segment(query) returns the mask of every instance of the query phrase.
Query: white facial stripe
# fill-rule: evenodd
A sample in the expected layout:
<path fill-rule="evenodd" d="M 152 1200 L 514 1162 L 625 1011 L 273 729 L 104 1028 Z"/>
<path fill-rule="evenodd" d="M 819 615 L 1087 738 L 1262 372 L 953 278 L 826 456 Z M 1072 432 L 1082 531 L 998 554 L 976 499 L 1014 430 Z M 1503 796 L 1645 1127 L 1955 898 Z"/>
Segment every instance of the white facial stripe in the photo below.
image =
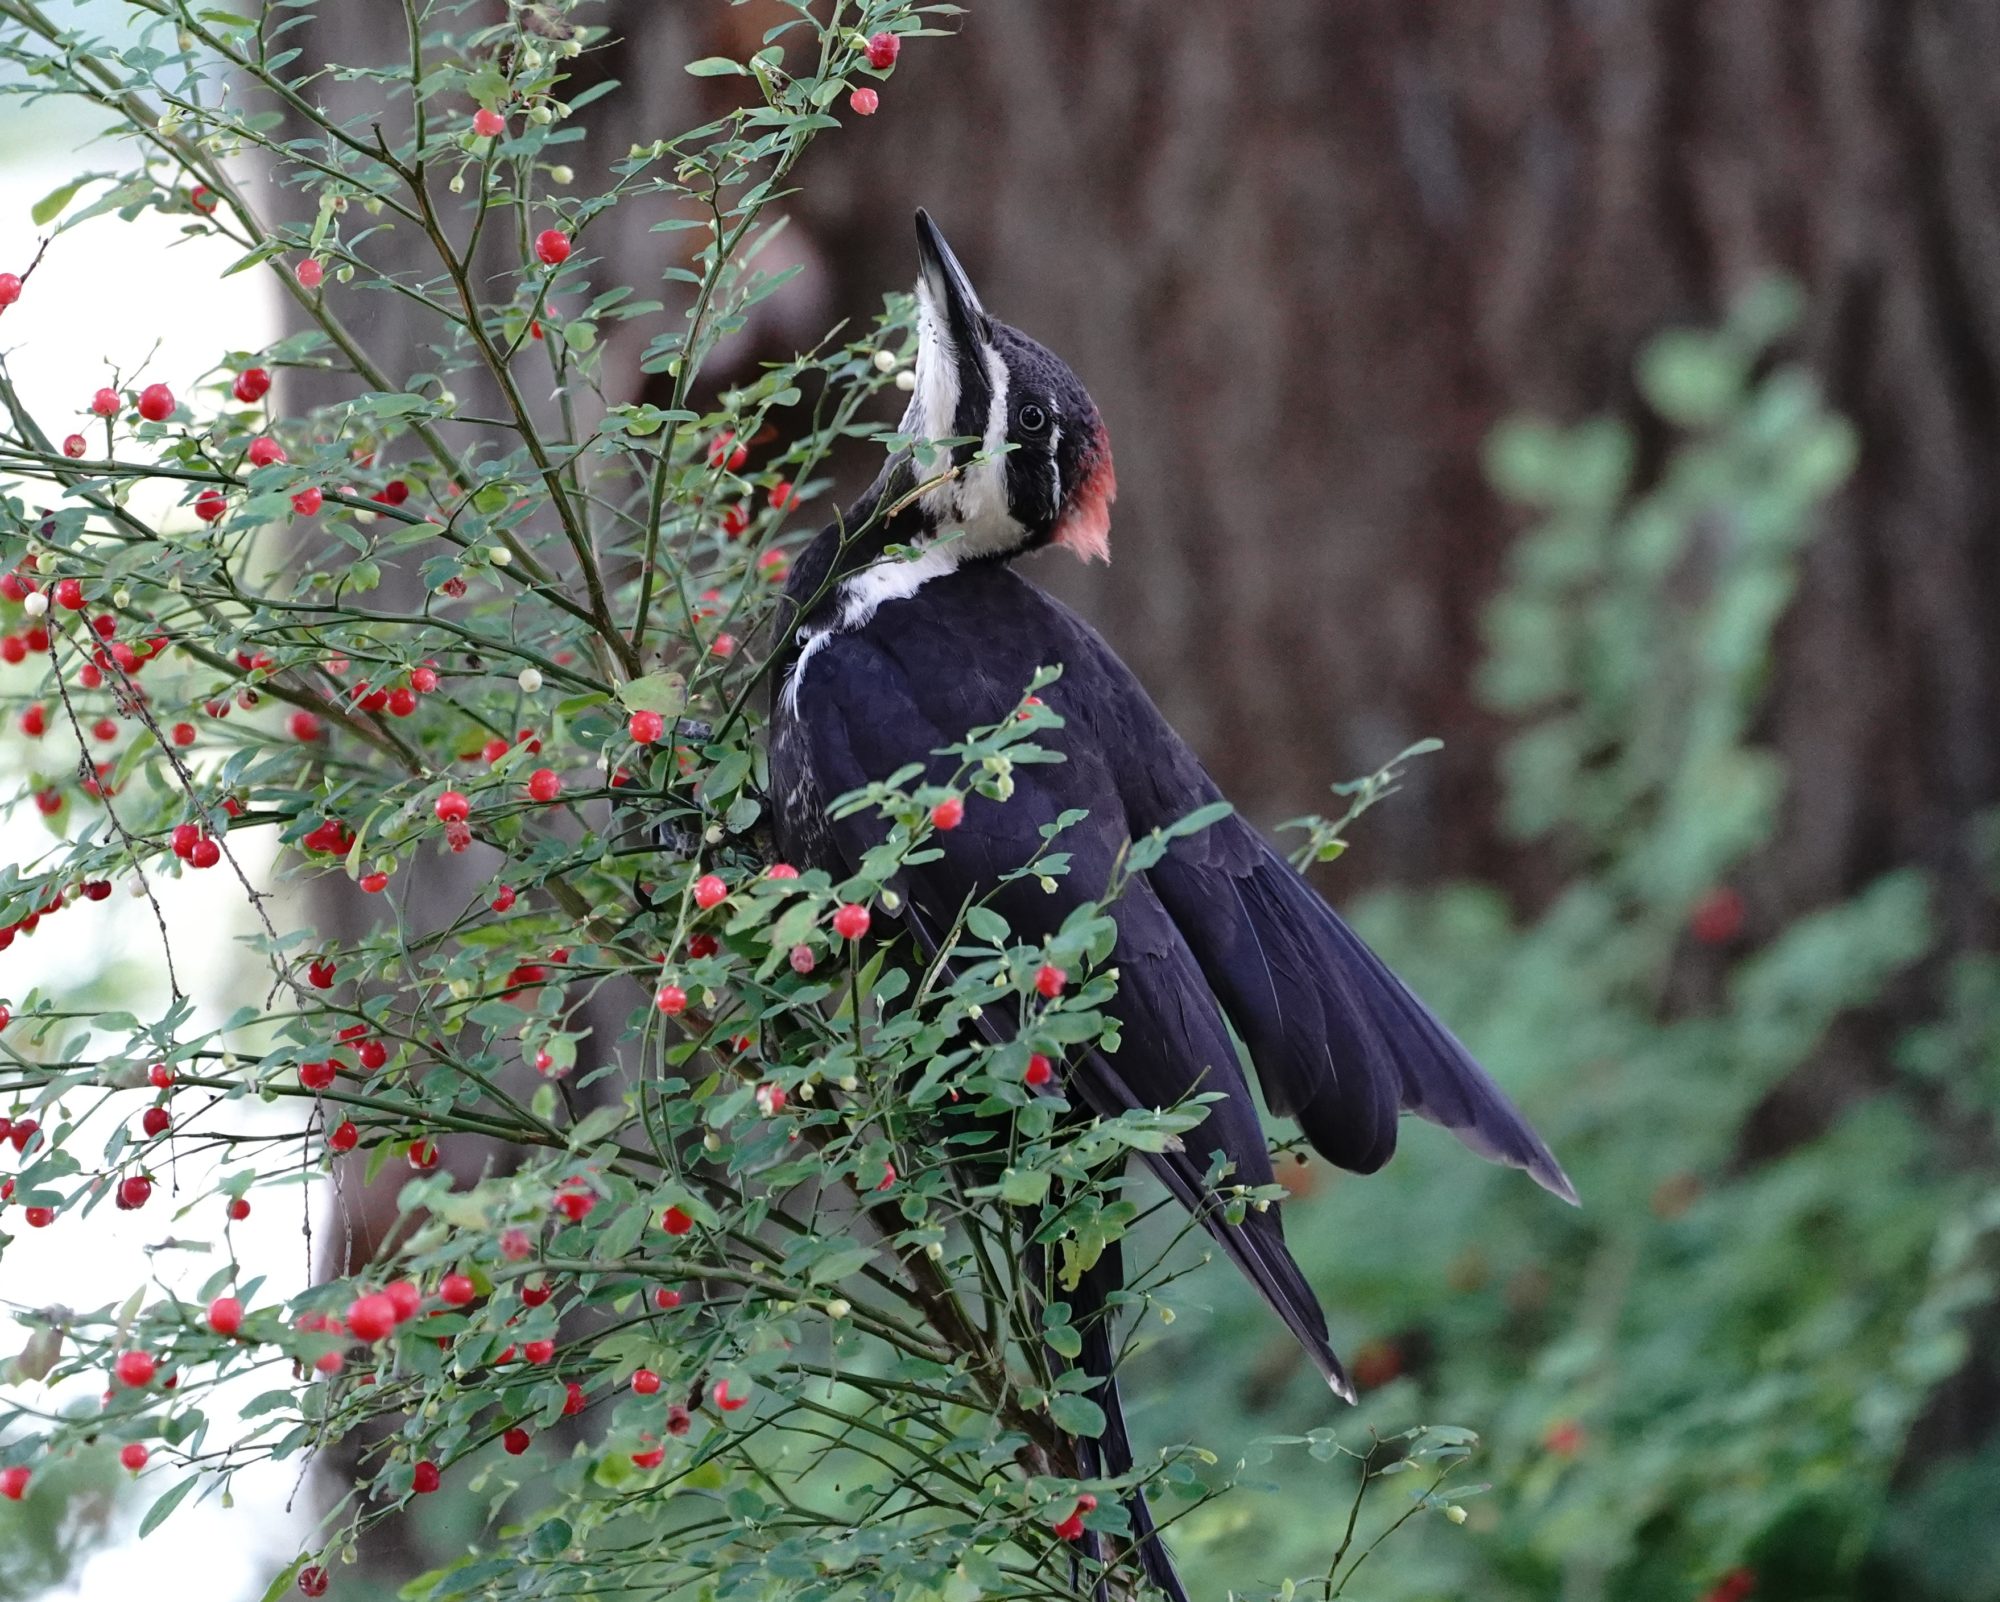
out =
<path fill-rule="evenodd" d="M 1052 422 L 1048 450 L 1053 489 L 1051 505 L 1059 509 L 1062 504 L 1062 475 L 1059 457 L 1059 447 L 1064 433 L 1059 422 Z M 1059 416 L 1051 405 L 1051 416 Z"/>
<path fill-rule="evenodd" d="M 956 412 L 959 387 L 955 348 L 950 331 L 948 316 L 933 291 L 928 279 L 920 277 L 917 286 L 919 349 L 916 364 L 916 385 L 902 425 L 903 432 L 932 439 L 948 437 Z"/>

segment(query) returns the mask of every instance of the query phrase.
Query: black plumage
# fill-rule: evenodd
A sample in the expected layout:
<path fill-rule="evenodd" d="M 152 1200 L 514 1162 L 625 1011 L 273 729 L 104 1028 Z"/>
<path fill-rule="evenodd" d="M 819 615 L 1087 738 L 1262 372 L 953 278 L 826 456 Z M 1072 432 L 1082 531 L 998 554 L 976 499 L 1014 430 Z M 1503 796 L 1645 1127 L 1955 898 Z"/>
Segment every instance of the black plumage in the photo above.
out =
<path fill-rule="evenodd" d="M 828 802 L 915 762 L 940 784 L 956 764 L 942 750 L 1010 714 L 1039 668 L 1060 664 L 1063 676 L 1042 694 L 1064 723 L 1040 737 L 1065 760 L 1016 768 L 1008 801 L 969 797 L 961 825 L 932 838 L 930 860 L 905 870 L 897 885 L 904 924 L 927 954 L 969 898 L 986 900 L 1025 941 L 1051 936 L 1074 906 L 1102 895 L 1123 846 L 1221 799 L 1218 788 L 1121 661 L 1085 622 L 1011 569 L 1008 559 L 1054 540 L 1086 551 L 1101 547 L 1112 485 L 1104 427 L 1074 374 L 1038 344 L 988 317 L 942 239 L 922 216 L 918 387 L 904 431 L 929 439 L 979 438 L 953 451 L 954 479 L 923 494 L 909 458 L 895 458 L 871 492 L 803 555 L 790 581 L 773 711 L 772 782 L 780 847 L 796 862 L 847 876 L 881 836 L 873 816 L 828 817 Z M 1272 1113 L 1295 1119 L 1314 1148 L 1345 1169 L 1374 1171 L 1394 1152 L 1399 1114 L 1411 1110 L 1448 1127 L 1480 1154 L 1523 1168 L 1559 1196 L 1575 1199 L 1552 1155 L 1452 1035 L 1254 830 L 1234 816 L 1172 844 L 1163 861 L 1130 882 L 1115 908 L 1119 1050 L 1081 1052 L 1066 1067 L 1069 1098 L 1100 1116 L 1220 1093 L 1180 1148 L 1143 1158 L 1263 1296 L 1333 1387 L 1352 1396 L 1316 1299 L 1286 1247 L 1276 1206 L 1229 1220 L 1208 1175 L 1223 1169 L 1222 1187 L 1267 1185 L 1273 1175 L 1265 1136 L 1229 1030 L 1242 1038 Z M 1054 891 L 1010 874 L 1043 847 L 1042 828 L 1074 808 L 1087 814 L 1060 839 L 1071 866 Z M 1121 1417 L 1097 1446 L 1108 1474 L 1131 1466 Z M 1116 1414 L 1108 1334 L 1084 1355 Z M 1149 1541 L 1149 1568 L 1168 1586 L 1171 1566 Z M 1099 1303 L 1117 1286 L 1098 1275 L 1086 1292 Z"/>

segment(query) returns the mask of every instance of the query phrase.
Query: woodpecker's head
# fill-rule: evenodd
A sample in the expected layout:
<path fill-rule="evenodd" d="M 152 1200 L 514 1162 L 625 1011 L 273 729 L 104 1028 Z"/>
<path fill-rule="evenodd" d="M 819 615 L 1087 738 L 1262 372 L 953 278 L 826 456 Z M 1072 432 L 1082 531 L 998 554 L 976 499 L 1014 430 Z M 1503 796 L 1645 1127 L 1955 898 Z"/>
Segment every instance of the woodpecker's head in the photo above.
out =
<path fill-rule="evenodd" d="M 921 268 L 917 285 L 919 345 L 913 394 L 902 431 L 924 439 L 969 438 L 978 442 L 951 448 L 958 474 L 922 497 L 925 521 L 941 535 L 959 529 L 967 556 L 1014 555 L 1054 542 L 1085 560 L 1108 560 L 1109 510 L 1116 484 L 1108 438 L 1094 403 L 1070 367 L 1035 340 L 988 315 L 957 258 L 927 212 L 915 214 Z"/>

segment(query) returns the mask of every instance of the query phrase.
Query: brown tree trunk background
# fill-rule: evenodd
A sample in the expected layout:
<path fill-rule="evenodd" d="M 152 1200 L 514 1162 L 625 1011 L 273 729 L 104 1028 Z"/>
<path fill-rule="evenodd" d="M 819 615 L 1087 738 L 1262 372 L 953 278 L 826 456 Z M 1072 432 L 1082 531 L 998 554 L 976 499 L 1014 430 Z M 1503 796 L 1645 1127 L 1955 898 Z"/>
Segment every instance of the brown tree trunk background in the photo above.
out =
<path fill-rule="evenodd" d="M 972 0 L 958 41 L 911 40 L 873 121 L 851 119 L 808 158 L 787 251 L 813 267 L 774 303 L 749 355 L 792 350 L 837 316 L 862 316 L 912 277 L 911 209 L 936 213 L 992 309 L 1066 355 L 1101 403 L 1120 471 L 1111 568 L 1086 572 L 1048 556 L 1035 569 L 1097 620 L 1248 813 L 1266 823 L 1324 805 L 1324 789 L 1429 734 L 1448 742 L 1368 829 L 1340 884 L 1478 875 L 1533 898 L 1548 867 L 1506 841 L 1496 818 L 1495 752 L 1509 731 L 1473 699 L 1481 621 L 1514 525 L 1482 480 L 1481 441 L 1509 413 L 1636 412 L 1629 374 L 1639 346 L 1665 325 L 1714 323 L 1736 290 L 1776 270 L 1801 281 L 1812 309 L 1795 347 L 1863 438 L 1862 466 L 1818 541 L 1784 632 L 1767 731 L 1793 772 L 1787 821 L 1748 888 L 1754 925 L 1772 928 L 1902 863 L 1932 869 L 1950 951 L 1993 944 L 2000 922 L 1976 862 L 1978 816 L 2000 803 L 2000 437 L 2000 10 L 1989 0 L 1499 0 L 1448 6 L 1369 0 Z M 775 5 L 614 0 L 596 13 L 627 38 L 600 61 L 627 93 L 591 108 L 592 140 L 571 156 L 584 189 L 632 142 L 675 131 L 731 102 L 742 81 L 686 78 L 684 59 L 756 49 Z M 671 242 L 631 207 L 591 234 L 611 280 L 651 287 Z M 377 0 L 326 8 L 313 51 L 367 61 L 384 48 Z"/>

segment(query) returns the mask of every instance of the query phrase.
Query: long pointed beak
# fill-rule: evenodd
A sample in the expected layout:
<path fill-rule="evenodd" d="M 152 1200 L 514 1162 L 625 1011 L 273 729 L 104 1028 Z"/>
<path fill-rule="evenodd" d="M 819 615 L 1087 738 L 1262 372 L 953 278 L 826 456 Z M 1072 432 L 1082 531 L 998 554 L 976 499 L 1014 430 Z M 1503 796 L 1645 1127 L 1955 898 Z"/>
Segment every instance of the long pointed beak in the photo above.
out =
<path fill-rule="evenodd" d="M 914 216 L 923 284 L 944 316 L 952 341 L 960 357 L 974 355 L 989 339 L 988 319 L 977 294 L 958 259 L 927 211 L 919 208 Z"/>

